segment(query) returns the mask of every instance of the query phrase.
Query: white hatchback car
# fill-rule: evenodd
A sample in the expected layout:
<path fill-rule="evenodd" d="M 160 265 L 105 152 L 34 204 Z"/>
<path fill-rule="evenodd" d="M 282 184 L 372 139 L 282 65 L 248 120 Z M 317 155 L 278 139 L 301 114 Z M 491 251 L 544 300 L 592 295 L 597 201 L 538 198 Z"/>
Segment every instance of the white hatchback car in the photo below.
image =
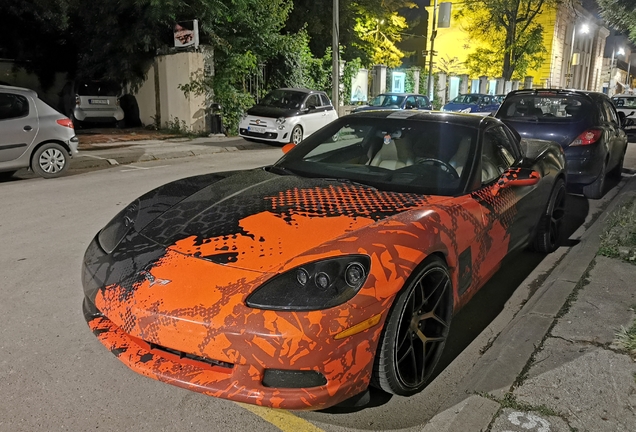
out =
<path fill-rule="evenodd" d="M 284 88 L 275 90 L 266 95 L 258 104 L 248 110 L 241 120 L 239 127 L 239 135 L 249 140 L 284 143 L 292 143 L 297 144 L 310 135 L 336 119 L 338 115 L 331 102 L 325 92 L 305 89 Z"/>
<path fill-rule="evenodd" d="M 32 90 L 16 87 L 0 85 L 0 177 L 9 177 L 20 168 L 30 168 L 38 175 L 45 178 L 51 178 L 60 176 L 67 170 L 72 156 L 77 154 L 79 141 L 76 136 L 72 121 L 39 99 L 36 92 Z"/>
<path fill-rule="evenodd" d="M 635 124 L 627 126 L 626 129 L 636 129 L 636 94 L 618 94 L 613 96 L 612 96 L 611 100 L 613 104 L 618 112 L 623 112 L 627 118 L 629 118 L 633 120 Z"/>

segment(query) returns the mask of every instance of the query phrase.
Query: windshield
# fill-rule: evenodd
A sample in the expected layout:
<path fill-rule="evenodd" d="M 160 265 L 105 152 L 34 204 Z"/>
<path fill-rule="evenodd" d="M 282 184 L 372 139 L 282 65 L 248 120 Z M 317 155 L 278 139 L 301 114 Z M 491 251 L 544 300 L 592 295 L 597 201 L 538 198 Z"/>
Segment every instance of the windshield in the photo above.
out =
<path fill-rule="evenodd" d="M 274 90 L 266 95 L 259 104 L 260 105 L 279 108 L 296 109 L 300 108 L 307 93 L 290 90 Z"/>
<path fill-rule="evenodd" d="M 522 121 L 526 120 L 530 121 L 553 122 L 566 122 L 577 121 L 594 112 L 594 108 L 592 102 L 587 98 L 575 95 L 569 95 L 549 94 L 545 94 L 517 95 L 507 98 L 497 114 L 497 118 Z"/>
<path fill-rule="evenodd" d="M 92 82 L 82 82 L 78 84 L 77 93 L 80 96 L 117 96 L 120 92 L 120 88 L 117 84 L 110 82 L 90 81 Z"/>
<path fill-rule="evenodd" d="M 452 100 L 452 103 L 475 104 L 477 104 L 481 96 L 468 94 L 466 95 L 460 95 L 456 97 L 456 98 Z"/>
<path fill-rule="evenodd" d="M 636 96 L 632 97 L 618 97 L 612 98 L 612 101 L 617 108 L 636 108 Z"/>
<path fill-rule="evenodd" d="M 381 94 L 374 98 L 370 105 L 379 107 L 396 106 L 401 106 L 406 96 L 393 95 Z"/>
<path fill-rule="evenodd" d="M 460 192 L 470 172 L 478 129 L 454 124 L 428 120 L 424 121 L 373 117 L 369 118 L 344 118 L 337 120 L 305 140 L 274 165 L 273 170 L 308 177 L 332 178 L 366 184 L 382 190 L 452 196 Z"/>

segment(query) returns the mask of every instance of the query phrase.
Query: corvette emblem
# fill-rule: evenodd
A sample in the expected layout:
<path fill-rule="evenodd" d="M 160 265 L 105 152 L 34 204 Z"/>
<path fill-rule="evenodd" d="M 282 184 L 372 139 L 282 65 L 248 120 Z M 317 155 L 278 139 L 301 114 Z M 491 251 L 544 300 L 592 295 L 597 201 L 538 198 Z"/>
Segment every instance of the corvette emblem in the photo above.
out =
<path fill-rule="evenodd" d="M 166 285 L 172 282 L 171 280 L 156 278 L 148 271 L 144 270 L 139 275 L 149 281 L 151 287 L 157 284 L 162 285 Z"/>

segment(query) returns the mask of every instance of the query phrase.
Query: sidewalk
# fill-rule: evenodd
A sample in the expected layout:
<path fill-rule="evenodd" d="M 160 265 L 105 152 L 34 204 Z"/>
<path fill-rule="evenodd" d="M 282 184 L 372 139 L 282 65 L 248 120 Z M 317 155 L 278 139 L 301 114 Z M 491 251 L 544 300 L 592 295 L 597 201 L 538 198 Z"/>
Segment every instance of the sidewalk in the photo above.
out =
<path fill-rule="evenodd" d="M 605 211 L 581 238 L 579 243 L 561 257 L 555 268 L 537 291 L 494 339 L 489 347 L 470 369 L 454 393 L 448 396 L 441 410 L 424 428 L 424 432 L 467 432 L 478 431 L 501 432 L 604 432 L 636 432 L 636 361 L 616 341 L 616 334 L 622 327 L 630 329 L 636 317 L 636 264 L 597 255 L 600 243 L 599 237 L 605 229 L 608 215 L 621 204 L 636 199 L 636 177 L 630 177 Z"/>
<path fill-rule="evenodd" d="M 128 136 L 126 140 L 116 138 L 111 140 L 99 138 L 95 139 L 87 139 L 80 133 L 79 154 L 72 159 L 70 169 L 74 170 L 106 167 L 148 161 L 189 157 L 222 152 L 256 149 L 265 149 L 272 148 L 272 145 L 248 142 L 239 137 L 214 136 L 190 139 L 176 136 L 163 139 L 152 139 L 130 140 L 136 136 Z"/>

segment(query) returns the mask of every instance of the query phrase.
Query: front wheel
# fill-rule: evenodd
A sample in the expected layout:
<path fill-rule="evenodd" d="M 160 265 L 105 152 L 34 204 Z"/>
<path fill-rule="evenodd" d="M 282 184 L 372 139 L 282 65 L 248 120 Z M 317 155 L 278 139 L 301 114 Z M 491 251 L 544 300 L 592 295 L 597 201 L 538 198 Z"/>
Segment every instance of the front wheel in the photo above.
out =
<path fill-rule="evenodd" d="M 452 282 L 446 265 L 439 257 L 430 257 L 425 261 L 405 288 L 398 294 L 387 320 L 374 365 L 373 385 L 391 394 L 407 396 L 420 392 L 425 386 L 441 356 L 448 335 L 453 309 Z"/>
<path fill-rule="evenodd" d="M 539 221 L 536 235 L 532 249 L 538 252 L 545 253 L 550 253 L 557 249 L 561 240 L 563 220 L 565 213 L 565 209 L 566 189 L 564 179 L 558 179 L 555 183 L 547 205 L 546 211 Z"/>
<path fill-rule="evenodd" d="M 44 178 L 53 178 L 61 176 L 68 168 L 70 158 L 66 150 L 61 145 L 54 143 L 47 143 L 38 148 L 32 157 L 32 168 L 35 173 Z"/>
<path fill-rule="evenodd" d="M 292 129 L 291 136 L 291 142 L 297 145 L 303 140 L 303 130 L 301 126 L 297 125 Z"/>

